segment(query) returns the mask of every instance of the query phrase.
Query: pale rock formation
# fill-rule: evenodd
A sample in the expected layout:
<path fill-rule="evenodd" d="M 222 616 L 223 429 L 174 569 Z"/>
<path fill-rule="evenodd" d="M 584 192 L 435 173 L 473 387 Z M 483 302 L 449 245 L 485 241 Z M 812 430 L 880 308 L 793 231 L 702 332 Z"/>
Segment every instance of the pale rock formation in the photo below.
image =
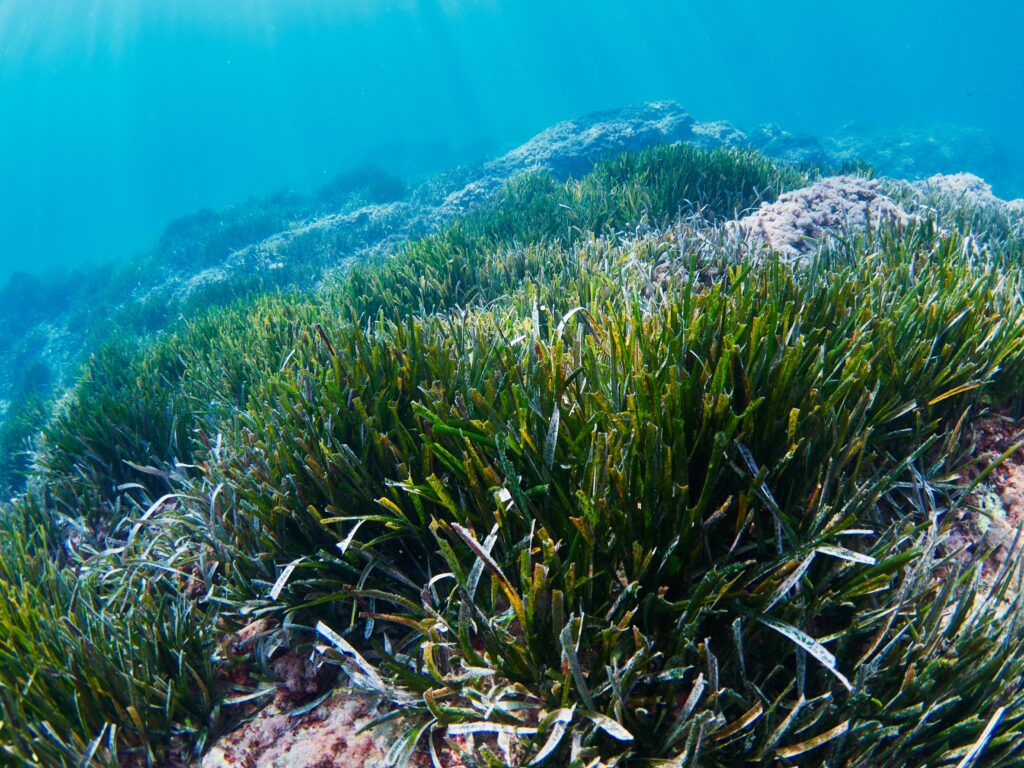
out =
<path fill-rule="evenodd" d="M 854 176 L 827 177 L 808 187 L 782 194 L 774 203 L 764 203 L 751 214 L 730 224 L 754 243 L 762 244 L 788 259 L 801 259 L 816 251 L 821 243 L 831 237 L 877 228 L 884 223 L 907 223 L 911 217 L 885 193 L 885 187 L 880 181 Z"/>
<path fill-rule="evenodd" d="M 918 190 L 927 194 L 944 195 L 970 205 L 1016 211 L 1024 211 L 1024 199 L 1006 201 L 994 195 L 990 184 L 981 178 L 971 173 L 957 173 L 953 174 L 937 174 L 916 182 L 912 185 Z"/>

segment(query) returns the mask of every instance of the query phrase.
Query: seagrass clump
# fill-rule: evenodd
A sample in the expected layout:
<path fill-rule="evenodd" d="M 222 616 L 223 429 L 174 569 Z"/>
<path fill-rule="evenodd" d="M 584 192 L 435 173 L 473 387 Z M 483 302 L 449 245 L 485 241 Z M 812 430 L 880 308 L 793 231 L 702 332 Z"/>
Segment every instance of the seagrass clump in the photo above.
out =
<path fill-rule="evenodd" d="M 721 223 L 808 181 L 808 175 L 750 154 L 669 147 L 620 158 L 567 185 L 539 175 L 516 179 L 488 206 L 382 260 L 354 268 L 316 294 L 267 296 L 197 316 L 147 346 L 114 343 L 95 355 L 75 392 L 44 430 L 31 488 L 0 515 L 0 753 L 10 765 L 157 765 L 196 758 L 217 734 L 277 692 L 271 661 L 283 652 L 300 654 L 390 702 L 401 727 L 388 760 L 427 759 L 439 765 L 664 766 L 1019 766 L 1024 718 L 1020 569 L 1012 559 L 994 570 L 981 544 L 961 552 L 947 536 L 991 468 L 973 456 L 969 425 L 988 410 L 1015 411 L 1024 379 L 1024 309 L 1019 254 L 928 215 L 833 243 L 806 264 L 720 246 Z M 230 637 L 238 631 L 258 635 L 244 659 Z"/>

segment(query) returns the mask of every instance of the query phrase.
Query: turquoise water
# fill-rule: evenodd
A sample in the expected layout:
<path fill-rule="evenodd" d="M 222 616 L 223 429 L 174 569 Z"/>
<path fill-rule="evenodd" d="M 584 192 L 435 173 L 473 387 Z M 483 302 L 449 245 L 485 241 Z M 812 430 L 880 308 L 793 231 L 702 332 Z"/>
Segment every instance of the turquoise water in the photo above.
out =
<path fill-rule="evenodd" d="M 42 273 L 127 257 L 152 243 L 170 218 L 287 188 L 309 190 L 345 168 L 374 163 L 406 175 L 421 175 L 504 151 L 558 120 L 638 101 L 672 98 L 702 120 L 727 119 L 745 128 L 771 120 L 790 130 L 824 135 L 851 121 L 896 130 L 909 124 L 952 123 L 984 129 L 1012 165 L 1024 159 L 1024 63 L 1019 55 L 1024 6 L 1019 0 L 810 2 L 639 0 L 392 1 L 384 0 L 0 0 L 0 280 L 16 269 Z M 1010 176 L 997 183 L 998 194 L 1024 194 L 1024 184 Z"/>

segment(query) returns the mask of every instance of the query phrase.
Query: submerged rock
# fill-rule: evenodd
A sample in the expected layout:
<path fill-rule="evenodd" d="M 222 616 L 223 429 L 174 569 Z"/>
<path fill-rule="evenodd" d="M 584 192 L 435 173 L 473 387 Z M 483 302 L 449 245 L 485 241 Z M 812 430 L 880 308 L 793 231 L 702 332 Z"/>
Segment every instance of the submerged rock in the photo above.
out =
<path fill-rule="evenodd" d="M 937 174 L 916 182 L 912 185 L 920 191 L 932 195 L 944 195 L 967 204 L 984 208 L 990 207 L 1009 212 L 1024 212 L 1024 199 L 1006 201 L 994 195 L 991 185 L 981 178 L 971 173 L 958 173 L 954 174 Z"/>
<path fill-rule="evenodd" d="M 774 158 L 787 162 L 827 167 L 834 162 L 816 138 L 810 135 L 790 132 L 782 129 L 777 125 L 769 123 L 761 126 L 749 135 L 748 146 Z"/>
<path fill-rule="evenodd" d="M 847 233 L 863 232 L 869 227 L 873 229 L 885 222 L 907 223 L 911 217 L 888 196 L 882 182 L 855 176 L 828 177 L 806 188 L 782 194 L 775 203 L 763 203 L 759 209 L 731 225 L 754 242 L 763 244 L 784 257 L 792 259 L 802 258 L 816 251 L 824 240 Z"/>
<path fill-rule="evenodd" d="M 828 154 L 838 162 L 857 161 L 866 162 L 880 175 L 914 181 L 938 174 L 946 174 L 967 171 L 983 176 L 1001 188 L 1020 193 L 1019 186 L 1014 186 L 1013 173 L 1009 173 L 998 147 L 985 131 L 976 127 L 948 124 L 939 124 L 924 126 L 909 126 L 894 130 L 875 129 L 852 122 L 822 141 Z"/>
<path fill-rule="evenodd" d="M 502 156 L 483 165 L 479 176 L 448 195 L 438 210 L 442 217 L 456 216 L 485 200 L 510 179 L 520 174 L 532 172 L 546 172 L 561 180 L 586 175 L 600 161 L 625 152 L 634 152 L 658 144 L 685 142 L 702 143 L 694 132 L 697 121 L 678 104 L 672 101 L 661 101 L 594 113 L 558 123 Z"/>
<path fill-rule="evenodd" d="M 484 166 L 488 175 L 507 177 L 523 172 L 540 170 L 547 171 L 560 178 L 577 177 L 588 173 L 597 162 L 615 154 L 639 150 L 658 143 L 673 143 L 692 139 L 696 120 L 674 101 L 662 101 L 595 113 L 576 119 L 562 122 L 542 132 L 521 146 Z"/>
<path fill-rule="evenodd" d="M 394 739 L 394 734 L 385 728 L 364 732 L 359 731 L 379 715 L 375 704 L 365 697 L 337 692 L 311 712 L 296 715 L 273 705 L 262 710 L 254 718 L 219 741 L 202 760 L 201 768 L 363 768 L 384 768 L 388 741 Z"/>
<path fill-rule="evenodd" d="M 729 122 L 723 121 L 699 122 L 692 127 L 693 136 L 687 141 L 706 150 L 712 150 L 720 147 L 733 148 L 750 146 L 750 141 L 746 133 L 739 129 Z"/>
<path fill-rule="evenodd" d="M 1024 520 L 1024 451 L 1019 448 L 1020 432 L 1017 420 L 1008 414 L 997 411 L 984 416 L 969 427 L 973 433 L 973 454 L 977 463 L 969 466 L 961 482 L 964 488 L 969 488 L 980 479 L 978 475 L 986 465 L 994 467 L 989 477 L 975 487 L 967 497 L 967 502 L 958 508 L 943 545 L 944 551 L 957 562 L 969 565 L 973 557 L 983 556 L 979 600 L 993 584 L 1008 563 L 1019 559 L 1024 549 L 1024 538 L 1019 534 Z M 1001 609 L 1007 608 L 1019 587 L 1014 583 L 998 602 Z"/>

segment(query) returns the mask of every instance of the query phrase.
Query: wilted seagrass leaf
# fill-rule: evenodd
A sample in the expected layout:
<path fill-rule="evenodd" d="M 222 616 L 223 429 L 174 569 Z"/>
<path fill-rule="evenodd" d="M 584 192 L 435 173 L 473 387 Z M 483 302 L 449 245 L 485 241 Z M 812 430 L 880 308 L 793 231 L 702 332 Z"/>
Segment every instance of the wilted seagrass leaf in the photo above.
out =
<path fill-rule="evenodd" d="M 563 655 L 569 665 L 571 673 L 576 684 L 577 690 L 587 707 L 592 710 L 595 706 L 577 654 L 576 646 L 572 636 L 573 621 L 569 620 L 560 632 L 560 639 Z"/>
<path fill-rule="evenodd" d="M 585 710 L 580 712 L 580 715 L 588 719 L 609 735 L 619 741 L 633 741 L 635 736 L 619 722 L 607 716 L 600 713 Z"/>
<path fill-rule="evenodd" d="M 343 540 L 336 545 L 336 546 L 343 557 L 346 554 L 348 549 L 351 545 L 359 529 L 366 521 L 365 519 L 360 519 Z"/>
<path fill-rule="evenodd" d="M 929 407 L 936 405 L 945 400 L 976 389 L 985 383 L 981 381 L 976 381 L 961 385 L 943 393 L 931 399 L 927 403 Z"/>
<path fill-rule="evenodd" d="M 398 768 L 409 765 L 412 756 L 425 731 L 433 725 L 433 721 L 428 720 L 405 730 L 393 743 L 385 756 L 385 764 L 391 768 Z"/>
<path fill-rule="evenodd" d="M 319 621 L 316 627 L 317 632 L 331 643 L 334 647 L 345 655 L 351 658 L 356 665 L 369 681 L 374 689 L 380 692 L 387 692 L 387 686 L 372 665 L 347 641 L 322 621 Z"/>
<path fill-rule="evenodd" d="M 560 709 L 550 715 L 542 725 L 550 724 L 551 730 L 543 746 L 530 762 L 531 766 L 541 763 L 557 749 L 566 732 L 568 725 L 571 721 L 575 711 L 574 707 Z"/>
<path fill-rule="evenodd" d="M 1006 706 L 1000 706 L 987 723 L 985 728 L 977 740 L 971 747 L 956 768 L 970 768 L 982 753 L 985 747 L 991 739 L 994 731 L 1006 710 Z"/>
<path fill-rule="evenodd" d="M 277 600 L 297 566 L 306 558 L 301 557 L 294 560 L 285 567 L 274 583 L 269 593 L 270 600 Z"/>
<path fill-rule="evenodd" d="M 795 627 L 768 616 L 757 616 L 758 621 L 786 637 L 808 652 L 813 657 L 829 670 L 851 693 L 853 689 L 848 679 L 837 669 L 835 657 L 821 643 Z"/>
<path fill-rule="evenodd" d="M 545 465 L 549 469 L 553 468 L 558 435 L 560 419 L 560 412 L 557 403 L 553 407 L 552 415 L 549 424 L 547 434 L 545 440 L 543 457 Z"/>
<path fill-rule="evenodd" d="M 793 745 L 775 750 L 778 756 L 786 759 L 790 759 L 810 751 L 847 732 L 849 728 L 849 721 L 847 720 L 823 733 L 815 737 Z"/>
<path fill-rule="evenodd" d="M 480 733 L 493 733 L 520 736 L 531 736 L 537 734 L 538 728 L 531 726 L 516 726 L 486 721 L 474 721 L 454 724 L 447 726 L 446 730 L 449 736 L 462 736 Z"/>
<path fill-rule="evenodd" d="M 758 702 L 736 720 L 715 733 L 713 738 L 717 741 L 721 741 L 749 726 L 762 716 L 764 709 L 762 704 Z"/>
<path fill-rule="evenodd" d="M 770 735 L 764 745 L 762 755 L 773 749 L 791 729 L 796 722 L 798 716 L 803 709 L 807 699 L 801 694 L 788 714 L 775 730 Z"/>
<path fill-rule="evenodd" d="M 685 721 L 691 715 L 700 699 L 706 685 L 703 673 L 699 673 L 695 681 L 694 685 L 684 704 L 683 709 L 679 716 L 680 721 Z"/>
<path fill-rule="evenodd" d="M 474 598 L 484 567 L 484 560 L 478 559 L 471 568 L 466 587 L 466 591 L 470 599 Z M 495 523 L 490 533 L 485 539 L 482 545 L 485 552 L 490 555 L 498 539 L 499 526 Z"/>
<path fill-rule="evenodd" d="M 517 616 L 524 627 L 527 625 L 525 608 L 520 597 L 497 563 L 468 529 L 456 523 L 452 523 L 451 527 L 493 574 L 515 610 Z"/>
<path fill-rule="evenodd" d="M 126 548 L 130 546 L 150 517 L 166 503 L 171 500 L 179 497 L 179 494 L 169 493 L 164 495 L 150 505 L 141 517 L 136 521 L 131 530 L 126 544 Z"/>
<path fill-rule="evenodd" d="M 815 556 L 815 552 L 813 550 L 797 567 L 773 593 L 765 609 L 766 612 L 773 607 L 792 589 L 808 569 Z"/>
<path fill-rule="evenodd" d="M 690 719 L 706 687 L 706 683 L 703 673 L 699 673 L 689 694 L 683 705 L 682 709 L 677 717 L 673 726 L 666 736 L 665 743 L 672 746 L 682 737 L 688 726 L 694 725 Z"/>
<path fill-rule="evenodd" d="M 824 545 L 816 547 L 817 552 L 848 561 L 868 565 L 876 565 L 876 558 L 841 547 L 835 546 Z"/>

